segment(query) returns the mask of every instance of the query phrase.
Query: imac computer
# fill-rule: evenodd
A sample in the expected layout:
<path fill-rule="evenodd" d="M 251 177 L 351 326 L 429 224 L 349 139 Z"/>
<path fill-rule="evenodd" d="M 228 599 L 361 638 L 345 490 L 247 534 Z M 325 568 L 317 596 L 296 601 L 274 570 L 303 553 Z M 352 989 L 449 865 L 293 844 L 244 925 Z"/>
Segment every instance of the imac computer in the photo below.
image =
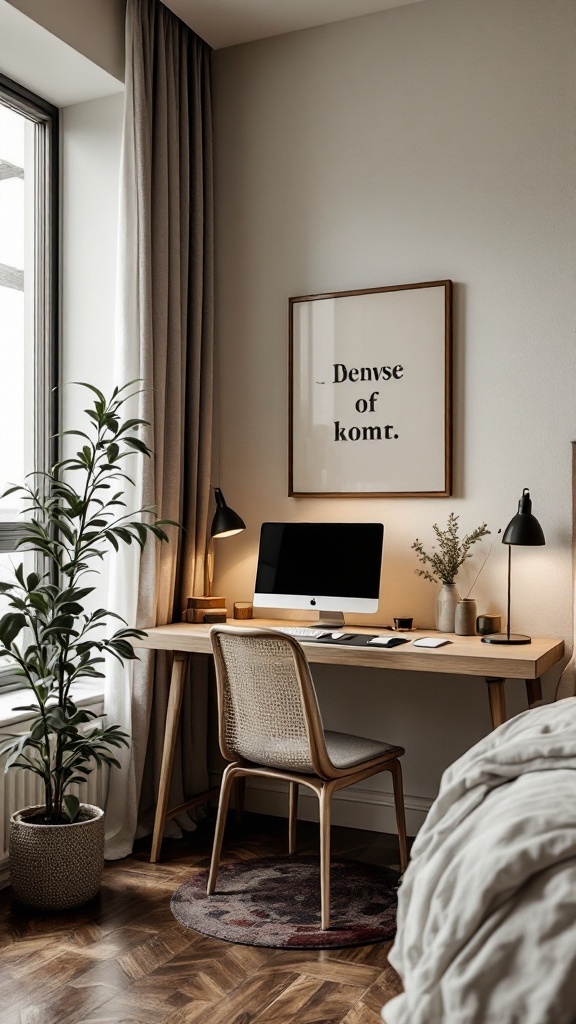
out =
<path fill-rule="evenodd" d="M 255 607 L 297 609 L 317 611 L 320 617 L 319 626 L 340 626 L 344 623 L 343 613 L 375 613 L 378 609 L 384 529 L 382 523 L 283 523 L 267 522 L 262 525 L 253 603 Z"/>

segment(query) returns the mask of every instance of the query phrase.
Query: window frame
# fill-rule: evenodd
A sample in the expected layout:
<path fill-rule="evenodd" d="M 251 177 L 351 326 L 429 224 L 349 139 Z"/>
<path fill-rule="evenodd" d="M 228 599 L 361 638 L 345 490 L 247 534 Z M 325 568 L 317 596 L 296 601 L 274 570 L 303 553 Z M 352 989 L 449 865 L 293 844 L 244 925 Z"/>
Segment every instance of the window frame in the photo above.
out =
<path fill-rule="evenodd" d="M 38 126 L 34 150 L 36 189 L 35 193 L 34 240 L 35 283 L 34 290 L 34 470 L 47 472 L 58 458 L 58 440 L 59 412 L 57 394 L 59 375 L 59 326 L 60 322 L 59 283 L 59 178 L 60 170 L 59 147 L 59 109 L 18 83 L 0 73 L 0 102 L 32 120 Z M 12 553 L 21 534 L 18 521 L 0 521 L 0 553 Z M 0 668 L 0 690 L 18 685 L 12 668 Z"/>

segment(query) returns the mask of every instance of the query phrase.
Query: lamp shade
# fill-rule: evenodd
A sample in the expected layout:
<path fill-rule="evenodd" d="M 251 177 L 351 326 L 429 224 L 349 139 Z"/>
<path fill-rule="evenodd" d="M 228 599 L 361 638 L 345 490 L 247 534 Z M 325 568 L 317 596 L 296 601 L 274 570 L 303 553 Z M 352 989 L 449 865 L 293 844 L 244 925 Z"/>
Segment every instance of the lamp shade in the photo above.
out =
<path fill-rule="evenodd" d="M 221 490 L 215 487 L 215 492 L 216 510 L 213 518 L 210 532 L 210 536 L 213 538 L 232 536 L 246 529 L 245 523 L 237 513 L 227 505 Z"/>
<path fill-rule="evenodd" d="M 544 534 L 538 521 L 532 514 L 532 504 L 528 488 L 524 488 L 522 495 L 519 501 L 517 514 L 511 520 L 505 530 L 502 539 L 502 543 L 511 545 L 534 546 L 545 544 Z"/>

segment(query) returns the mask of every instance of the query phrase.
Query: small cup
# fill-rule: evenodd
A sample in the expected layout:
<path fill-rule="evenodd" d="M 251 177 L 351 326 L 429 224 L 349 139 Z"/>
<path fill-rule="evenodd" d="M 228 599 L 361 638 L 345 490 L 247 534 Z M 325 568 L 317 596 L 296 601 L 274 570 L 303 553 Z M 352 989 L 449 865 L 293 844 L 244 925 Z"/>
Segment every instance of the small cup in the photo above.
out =
<path fill-rule="evenodd" d="M 394 617 L 393 621 L 395 629 L 399 631 L 411 630 L 413 626 L 413 617 Z"/>
<path fill-rule="evenodd" d="M 499 615 L 485 614 L 480 614 L 476 620 L 476 632 L 481 635 L 488 635 L 494 633 L 499 633 L 501 629 L 501 618 Z"/>

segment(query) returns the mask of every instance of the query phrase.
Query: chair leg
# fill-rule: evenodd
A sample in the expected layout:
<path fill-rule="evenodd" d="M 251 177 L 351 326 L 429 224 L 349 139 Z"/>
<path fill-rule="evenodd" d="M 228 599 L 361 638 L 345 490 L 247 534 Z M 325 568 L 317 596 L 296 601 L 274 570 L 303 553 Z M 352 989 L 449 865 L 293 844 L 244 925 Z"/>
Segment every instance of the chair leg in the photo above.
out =
<path fill-rule="evenodd" d="M 207 890 L 207 895 L 212 895 L 215 889 L 220 859 L 221 850 L 227 815 L 232 786 L 237 772 L 236 765 L 229 765 L 225 770 L 222 778 L 216 825 Z"/>
<path fill-rule="evenodd" d="M 408 856 L 405 813 L 403 790 L 402 771 L 400 760 L 394 760 L 390 765 L 390 770 L 392 775 L 397 826 L 399 842 L 400 862 L 401 871 L 404 872 L 408 864 Z"/>
<path fill-rule="evenodd" d="M 288 851 L 290 856 L 295 853 L 296 845 L 296 832 L 297 820 L 298 798 L 299 787 L 297 783 L 289 782 L 289 836 Z"/>
<path fill-rule="evenodd" d="M 240 825 L 243 819 L 245 802 L 246 782 L 246 776 L 241 776 L 236 778 L 234 790 L 235 798 L 235 805 L 236 821 Z"/>
<path fill-rule="evenodd" d="M 329 783 L 323 786 L 319 794 L 320 849 L 320 876 L 321 898 L 321 929 L 326 931 L 329 927 L 330 913 L 330 868 L 331 846 L 331 804 L 332 790 Z"/>

